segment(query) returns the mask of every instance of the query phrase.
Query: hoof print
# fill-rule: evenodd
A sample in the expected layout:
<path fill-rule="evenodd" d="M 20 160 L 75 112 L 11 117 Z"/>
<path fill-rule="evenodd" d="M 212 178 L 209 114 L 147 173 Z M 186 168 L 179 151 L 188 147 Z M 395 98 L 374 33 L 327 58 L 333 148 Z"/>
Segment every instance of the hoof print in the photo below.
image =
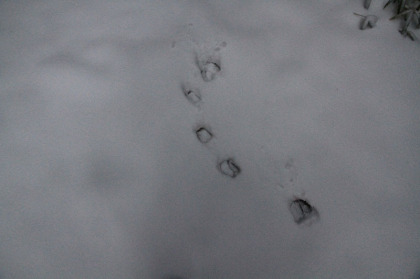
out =
<path fill-rule="evenodd" d="M 193 104 L 198 104 L 201 100 L 202 99 L 201 96 L 199 89 L 191 87 L 189 84 L 184 84 L 182 87 L 183 92 L 186 98 Z"/>
<path fill-rule="evenodd" d="M 206 62 L 201 68 L 201 74 L 204 81 L 211 81 L 215 78 L 217 73 L 221 71 L 220 65 L 215 62 Z"/>
<path fill-rule="evenodd" d="M 294 220 L 297 224 L 301 224 L 306 222 L 310 220 L 314 220 L 319 218 L 319 215 L 316 209 L 316 208 L 311 205 L 306 201 L 302 199 L 295 199 L 295 200 L 291 202 L 289 208 Z"/>
<path fill-rule="evenodd" d="M 235 163 L 233 159 L 229 159 L 222 161 L 219 165 L 219 170 L 225 175 L 235 178 L 241 171 L 240 167 Z"/>
<path fill-rule="evenodd" d="M 196 135 L 198 139 L 201 143 L 205 143 L 209 142 L 212 138 L 213 136 L 211 132 L 205 128 L 204 127 L 200 127 L 200 128 L 196 130 Z"/>
<path fill-rule="evenodd" d="M 217 54 L 207 55 L 202 55 L 201 57 L 197 57 L 197 63 L 203 79 L 205 82 L 212 81 L 216 77 L 221 70 L 221 65 L 220 58 Z"/>

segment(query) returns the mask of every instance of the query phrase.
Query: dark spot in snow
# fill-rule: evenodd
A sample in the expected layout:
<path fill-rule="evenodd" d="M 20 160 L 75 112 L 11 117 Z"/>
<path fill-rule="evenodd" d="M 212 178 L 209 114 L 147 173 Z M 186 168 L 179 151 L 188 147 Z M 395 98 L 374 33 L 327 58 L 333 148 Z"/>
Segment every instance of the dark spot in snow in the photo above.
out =
<path fill-rule="evenodd" d="M 221 68 L 219 64 L 215 62 L 208 61 L 202 65 L 201 68 L 201 74 L 204 81 L 209 81 L 213 80 L 218 72 L 220 72 Z"/>
<path fill-rule="evenodd" d="M 214 80 L 221 70 L 221 61 L 220 57 L 217 53 L 217 51 L 210 53 L 197 54 L 196 58 L 196 62 L 202 76 L 203 80 L 207 82 Z"/>
<path fill-rule="evenodd" d="M 312 219 L 320 217 L 315 207 L 312 206 L 308 201 L 301 199 L 296 199 L 290 203 L 289 208 L 294 220 L 297 224 L 300 224 L 306 222 L 306 221 Z"/>
<path fill-rule="evenodd" d="M 225 175 L 235 178 L 241 171 L 240 167 L 237 164 L 233 159 L 229 159 L 222 161 L 219 165 L 219 170 Z"/>
<path fill-rule="evenodd" d="M 195 105 L 199 103 L 201 100 L 201 96 L 200 92 L 198 88 L 194 88 L 190 85 L 186 83 L 182 85 L 182 88 L 184 95 L 191 103 Z"/>
<path fill-rule="evenodd" d="M 212 138 L 213 136 L 211 132 L 207 129 L 204 127 L 200 127 L 200 128 L 196 130 L 196 135 L 198 139 L 201 143 L 205 143 L 209 142 Z"/>

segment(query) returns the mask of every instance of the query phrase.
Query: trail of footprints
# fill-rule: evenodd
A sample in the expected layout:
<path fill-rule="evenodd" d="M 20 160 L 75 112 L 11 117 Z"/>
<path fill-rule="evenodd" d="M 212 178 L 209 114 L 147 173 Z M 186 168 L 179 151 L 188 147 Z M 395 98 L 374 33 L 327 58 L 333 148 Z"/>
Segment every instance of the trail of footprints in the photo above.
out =
<path fill-rule="evenodd" d="M 303 198 L 296 196 L 289 200 L 288 207 L 295 223 L 299 225 L 304 224 L 310 225 L 311 224 L 319 219 L 319 214 L 316 208 Z M 220 57 L 216 55 L 208 55 L 203 57 L 196 57 L 196 63 L 200 71 L 201 77 L 204 82 L 211 82 L 218 76 L 222 69 Z M 225 156 L 225 158 L 216 164 L 220 173 L 233 179 L 241 174 L 241 169 L 238 163 L 234 160 L 232 156 Z M 281 184 L 281 188 L 294 188 L 297 180 L 298 172 L 294 160 L 290 158 L 283 167 L 283 176 L 285 180 Z M 201 89 L 186 82 L 182 84 L 182 90 L 186 99 L 194 106 L 199 107 L 202 102 L 202 94 Z M 194 130 L 197 140 L 202 144 L 208 144 L 214 137 L 212 130 L 206 125 L 200 125 Z M 167 279 L 180 279 L 184 278 L 176 275 L 170 275 L 164 278 Z M 227 44 L 223 42 L 224 46 Z"/>
<path fill-rule="evenodd" d="M 221 70 L 221 65 L 220 58 L 215 55 L 209 55 L 202 57 L 196 57 L 196 61 L 200 71 L 201 76 L 203 81 L 208 82 L 214 80 Z M 240 174 L 241 169 L 237 163 L 231 157 L 227 157 L 224 161 L 218 162 L 217 167 L 219 171 L 223 174 L 232 178 L 234 178 Z M 182 84 L 182 90 L 187 100 L 193 105 L 198 106 L 202 100 L 201 90 L 197 87 L 194 86 L 186 82 Z M 209 128 L 205 126 L 199 126 L 195 131 L 196 137 L 202 144 L 206 144 L 214 138 L 213 134 Z"/>
<path fill-rule="evenodd" d="M 310 224 L 319 219 L 319 214 L 316 208 L 309 203 L 306 199 L 295 197 L 290 200 L 288 206 L 295 223 L 300 224 Z M 204 82 L 211 82 L 219 75 L 222 69 L 221 64 L 221 60 L 219 56 L 215 54 L 211 55 L 206 55 L 199 57 L 197 54 L 196 63 L 200 71 L 201 77 Z M 220 173 L 233 179 L 234 178 L 241 174 L 241 169 L 238 163 L 234 160 L 232 156 L 225 156 L 225 158 L 217 163 L 217 168 Z M 202 94 L 200 89 L 188 83 L 183 83 L 182 90 L 186 98 L 192 105 L 199 106 L 202 101 Z M 294 188 L 297 178 L 297 169 L 293 160 L 294 159 L 289 159 L 284 166 L 284 175 L 286 179 L 281 188 L 285 186 L 288 188 Z M 214 137 L 214 135 L 210 128 L 204 125 L 196 128 L 195 133 L 197 138 L 200 143 L 205 144 L 209 143 Z"/>

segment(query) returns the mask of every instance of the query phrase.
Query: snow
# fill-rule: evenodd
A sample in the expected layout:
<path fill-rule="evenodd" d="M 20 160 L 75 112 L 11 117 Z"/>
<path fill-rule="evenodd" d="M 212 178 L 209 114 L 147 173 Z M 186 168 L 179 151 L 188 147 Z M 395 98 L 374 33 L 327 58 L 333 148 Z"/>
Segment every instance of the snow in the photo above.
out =
<path fill-rule="evenodd" d="M 319 217 L 319 215 L 316 209 L 316 208 L 311 205 L 306 201 L 301 199 L 296 199 L 290 203 L 290 210 L 294 220 L 297 224 L 300 224 L 307 223 L 307 224 L 315 222 Z"/>
<path fill-rule="evenodd" d="M 235 178 L 240 172 L 241 171 L 239 167 L 236 162 L 232 159 L 226 159 L 219 164 L 219 168 L 222 174 Z"/>
<path fill-rule="evenodd" d="M 388 20 L 392 15 L 390 9 L 383 10 L 381 1 L 372 1 L 368 12 L 361 1 L 258 1 L 254 0 L 98 1 L 39 1 L 3 0 L 0 4 L 0 278 L 372 278 L 417 278 L 420 273 L 420 142 L 419 45 L 398 33 L 398 22 Z M 306 200 L 316 208 L 318 220 L 309 225 L 295 223 L 289 207 L 292 200 Z M 232 157 L 242 171 L 233 179 L 222 174 L 219 163 Z M 378 16 L 375 28 L 359 30 L 361 18 L 353 13 Z M 198 127 L 211 127 L 211 140 L 203 145 L 195 134 Z"/>
<path fill-rule="evenodd" d="M 182 85 L 182 89 L 186 98 L 193 104 L 196 105 L 198 105 L 202 98 L 200 92 L 201 91 L 197 88 L 194 88 L 193 86 L 188 83 L 186 83 Z"/>
<path fill-rule="evenodd" d="M 197 131 L 196 129 L 196 134 L 197 138 L 201 143 L 205 143 L 209 142 L 212 138 L 213 137 L 210 131 L 209 131 L 204 127 L 200 127 Z"/>

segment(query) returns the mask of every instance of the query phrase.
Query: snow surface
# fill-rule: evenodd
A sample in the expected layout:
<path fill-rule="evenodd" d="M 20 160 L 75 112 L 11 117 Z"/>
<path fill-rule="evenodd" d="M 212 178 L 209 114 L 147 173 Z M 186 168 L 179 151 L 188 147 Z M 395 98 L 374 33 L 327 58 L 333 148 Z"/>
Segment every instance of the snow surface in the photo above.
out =
<path fill-rule="evenodd" d="M 0 278 L 185 278 L 420 278 L 420 121 L 419 44 L 399 35 L 397 22 L 389 21 L 391 9 L 382 9 L 383 1 L 373 1 L 369 11 L 364 10 L 362 1 L 290 1 L 225 0 L 121 1 L 42 1 L 2 0 L 0 7 Z M 295 199 L 305 199 L 318 210 L 319 220 L 310 225 L 295 224 L 288 205 Z M 233 179 L 220 173 L 217 163 L 230 157 L 241 166 L 241 173 Z M 378 15 L 377 27 L 360 31 L 360 19 L 352 13 Z M 210 127 L 214 138 L 204 145 L 198 141 L 194 131 L 201 126 Z M 188 101 L 183 90 L 184 83 L 198 89 L 202 100 L 195 105 Z M 213 67 L 203 76 L 201 68 L 206 62 L 217 63 L 221 70 Z"/>

